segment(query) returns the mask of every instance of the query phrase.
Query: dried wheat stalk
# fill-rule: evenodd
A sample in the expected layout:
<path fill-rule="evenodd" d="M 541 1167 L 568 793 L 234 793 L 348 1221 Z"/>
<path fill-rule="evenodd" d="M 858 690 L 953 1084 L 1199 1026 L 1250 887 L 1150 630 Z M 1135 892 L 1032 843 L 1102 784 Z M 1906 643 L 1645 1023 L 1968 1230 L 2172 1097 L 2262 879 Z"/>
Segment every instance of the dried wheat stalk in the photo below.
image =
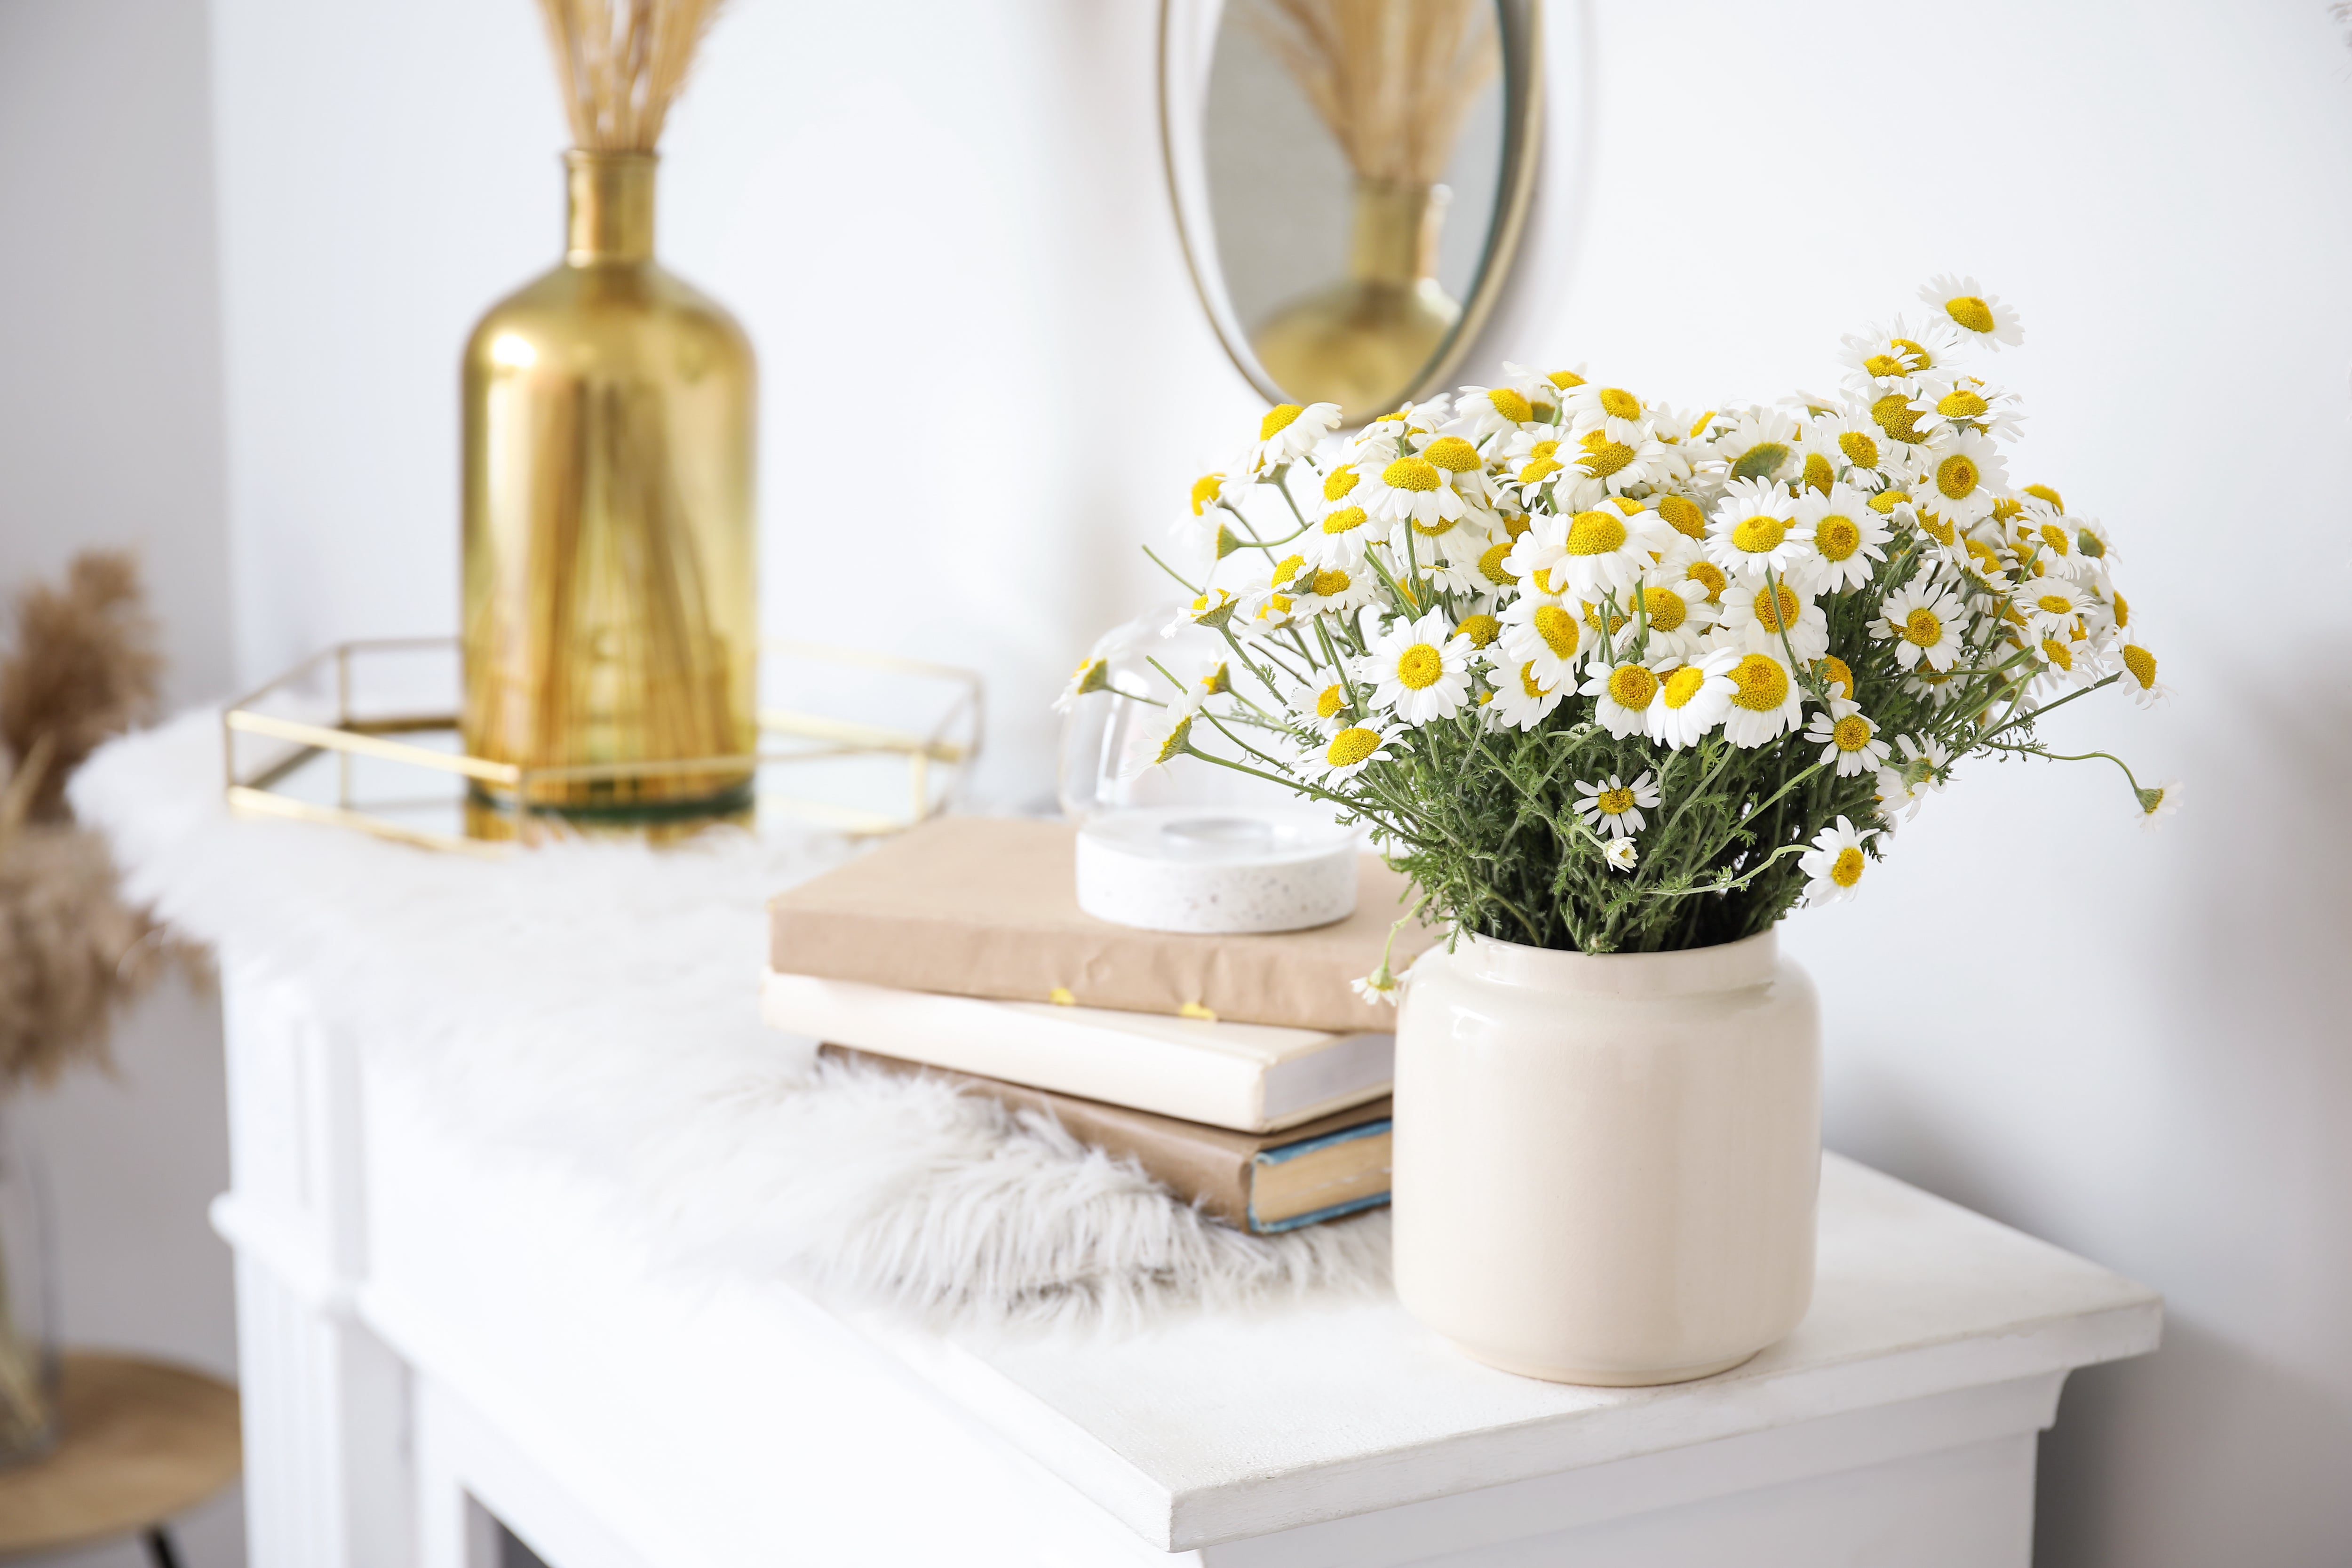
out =
<path fill-rule="evenodd" d="M 659 142 L 667 112 L 680 93 L 695 55 L 723 0 L 540 0 L 556 64 L 560 85 L 576 147 L 588 151 L 651 153 Z"/>
<path fill-rule="evenodd" d="M 137 560 L 128 552 L 97 551 L 75 557 L 62 589 L 37 584 L 22 592 L 16 602 L 17 651 L 0 667 L 0 739 L 19 775 L 37 747 L 47 742 L 46 765 L 33 773 L 38 784 L 24 815 L 38 823 L 64 818 L 63 784 L 83 759 L 105 740 L 154 717 L 161 658 L 155 648 L 156 626 L 146 608 Z"/>
<path fill-rule="evenodd" d="M 1442 180 L 1464 118 L 1501 67 L 1492 0 L 1256 0 L 1245 14 L 1248 23 L 1296 79 L 1360 178 L 1402 184 L 1428 185 Z"/>

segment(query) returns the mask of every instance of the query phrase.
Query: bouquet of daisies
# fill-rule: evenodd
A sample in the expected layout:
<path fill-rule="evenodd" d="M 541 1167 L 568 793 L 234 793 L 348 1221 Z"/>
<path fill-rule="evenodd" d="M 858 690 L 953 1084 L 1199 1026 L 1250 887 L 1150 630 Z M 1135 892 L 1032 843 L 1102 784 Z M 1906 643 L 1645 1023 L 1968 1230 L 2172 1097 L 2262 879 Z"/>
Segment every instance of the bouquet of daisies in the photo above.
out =
<path fill-rule="evenodd" d="M 1849 898 L 1893 831 L 1970 755 L 2053 757 L 2037 726 L 2054 709 L 2111 685 L 2158 701 L 2157 662 L 2116 583 L 2109 531 L 2043 484 L 2013 484 L 2005 448 L 2019 434 L 2018 398 L 1983 378 L 1969 357 L 2021 342 L 2015 313 L 1968 279 L 1937 279 L 1921 293 L 1929 310 L 1844 341 L 1845 395 L 1793 397 L 1776 406 L 1679 411 L 1583 372 L 1506 368 L 1503 381 L 1404 407 L 1343 436 L 1335 405 L 1275 406 L 1232 468 L 1194 484 L 1188 523 L 1209 566 L 1180 618 L 1223 635 L 1224 656 L 1206 668 L 1168 668 L 1150 689 L 1126 689 L 1090 658 L 1064 696 L 1151 703 L 1157 762 L 1189 755 L 1279 782 L 1359 818 L 1440 922 L 1512 942 L 1593 952 L 1667 951 L 1734 941 L 1766 930 L 1793 905 Z M 2118 765 L 2147 819 L 2172 809 L 2178 787 L 2144 787 Z M 1369 984 L 1393 989 L 1385 963 Z"/>

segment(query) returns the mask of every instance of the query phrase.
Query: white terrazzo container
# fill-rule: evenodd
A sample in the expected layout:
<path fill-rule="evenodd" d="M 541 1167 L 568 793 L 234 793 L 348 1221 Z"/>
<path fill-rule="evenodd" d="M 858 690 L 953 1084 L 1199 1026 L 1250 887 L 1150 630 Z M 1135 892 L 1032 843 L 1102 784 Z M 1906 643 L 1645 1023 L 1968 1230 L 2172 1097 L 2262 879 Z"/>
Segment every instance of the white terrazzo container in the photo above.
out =
<path fill-rule="evenodd" d="M 1264 933 L 1306 929 L 1346 919 L 1356 908 L 1361 836 L 1314 810 L 1217 805 L 1131 809 L 1097 815 L 1082 826 L 1076 839 L 1076 893 L 1081 909 L 1097 918 L 1134 928 L 1187 933 Z"/>

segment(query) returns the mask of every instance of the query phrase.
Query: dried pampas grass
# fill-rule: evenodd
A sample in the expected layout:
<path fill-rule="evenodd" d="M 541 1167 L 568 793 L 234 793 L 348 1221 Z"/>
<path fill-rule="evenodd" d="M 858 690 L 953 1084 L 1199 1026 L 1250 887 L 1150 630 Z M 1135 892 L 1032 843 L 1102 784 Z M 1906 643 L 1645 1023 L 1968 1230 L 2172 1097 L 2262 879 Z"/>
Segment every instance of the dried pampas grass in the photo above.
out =
<path fill-rule="evenodd" d="M 681 91 L 696 53 L 722 0 L 540 0 L 556 64 L 560 86 L 575 144 L 583 151 L 651 153 L 658 142 L 669 110 Z"/>
<path fill-rule="evenodd" d="M 1360 178 L 1405 185 L 1429 185 L 1443 179 L 1465 114 L 1501 68 L 1492 0 L 1257 0 L 1245 14 L 1247 22 L 1297 82 Z"/>
<path fill-rule="evenodd" d="M 36 584 L 17 598 L 17 647 L 0 666 L 0 739 L 9 751 L 9 773 L 0 797 L 0 1093 L 28 1081 L 46 1085 L 77 1059 L 103 1059 L 113 1013 L 146 989 L 165 964 L 184 953 L 164 942 L 146 915 L 123 906 L 117 893 L 117 873 L 102 839 L 70 824 L 62 790 L 68 776 L 96 746 L 152 715 L 160 662 L 135 560 L 123 552 L 92 552 L 75 558 L 62 588 Z"/>

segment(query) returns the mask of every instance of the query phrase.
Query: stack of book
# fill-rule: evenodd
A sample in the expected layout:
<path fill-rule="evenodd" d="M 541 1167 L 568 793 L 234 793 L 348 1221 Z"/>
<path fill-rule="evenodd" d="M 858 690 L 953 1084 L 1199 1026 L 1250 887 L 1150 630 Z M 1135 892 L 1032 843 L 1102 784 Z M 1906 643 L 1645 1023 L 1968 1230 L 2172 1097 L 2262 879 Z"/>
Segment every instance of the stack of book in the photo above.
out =
<path fill-rule="evenodd" d="M 1126 929 L 1085 915 L 1075 900 L 1075 831 L 1053 822 L 950 816 L 929 823 L 773 900 L 762 1013 L 773 1027 L 819 1040 L 825 1055 L 900 1071 L 946 1073 L 961 1087 L 1021 1110 L 1049 1111 L 1076 1137 L 1137 1163 L 1181 1196 L 1240 1227 L 1268 1234 L 1354 1212 L 1387 1200 L 1393 1012 L 1355 994 L 1349 983 L 1375 966 L 1398 910 L 1402 881 L 1368 855 L 1356 915 L 1321 929 L 1267 935 L 1190 935 Z M 1434 937 L 1411 929 L 1397 942 L 1399 967 Z"/>

